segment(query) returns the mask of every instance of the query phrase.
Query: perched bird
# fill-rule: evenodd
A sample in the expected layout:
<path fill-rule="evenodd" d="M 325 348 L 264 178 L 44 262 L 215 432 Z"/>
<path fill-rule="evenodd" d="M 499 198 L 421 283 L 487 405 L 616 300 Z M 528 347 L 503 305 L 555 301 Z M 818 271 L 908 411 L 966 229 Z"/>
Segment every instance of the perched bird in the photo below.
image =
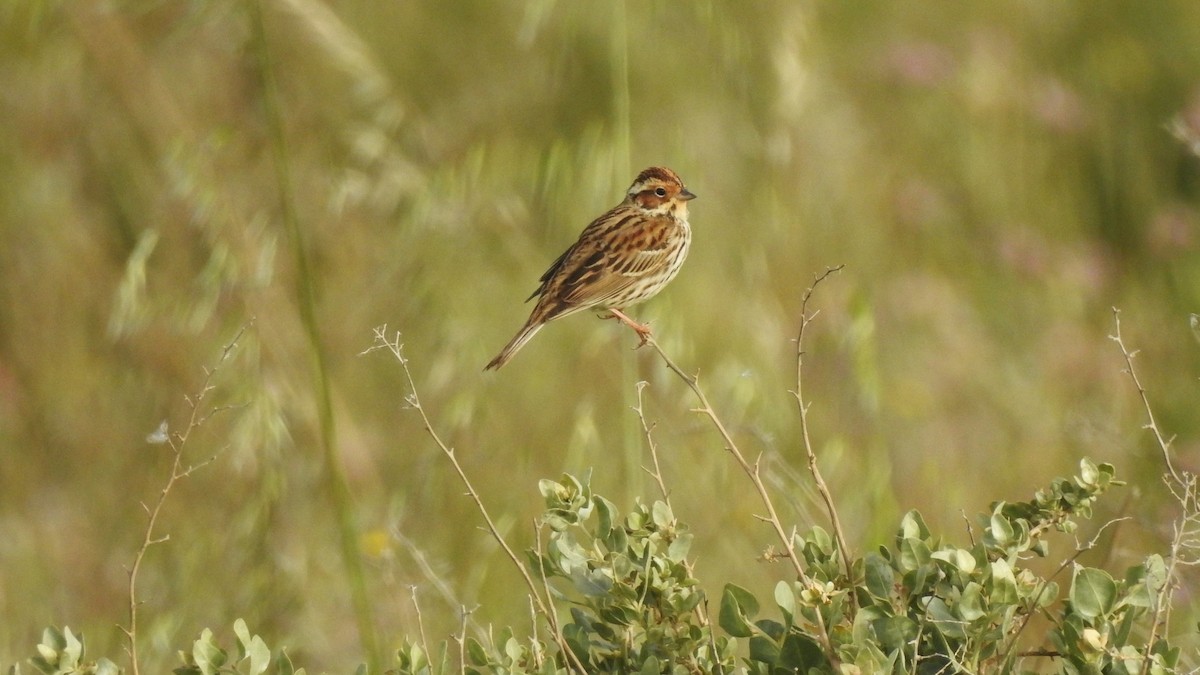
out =
<path fill-rule="evenodd" d="M 589 309 L 605 310 L 637 332 L 643 343 L 650 334 L 649 327 L 635 322 L 622 312 L 624 308 L 651 298 L 676 276 L 687 255 L 691 239 L 687 203 L 696 196 L 687 189 L 676 173 L 666 167 L 650 167 L 641 172 L 627 191 L 624 201 L 595 220 L 582 231 L 577 242 L 560 255 L 540 278 L 540 285 L 527 300 L 539 298 L 523 328 L 484 369 L 499 369 L 549 321 Z"/>

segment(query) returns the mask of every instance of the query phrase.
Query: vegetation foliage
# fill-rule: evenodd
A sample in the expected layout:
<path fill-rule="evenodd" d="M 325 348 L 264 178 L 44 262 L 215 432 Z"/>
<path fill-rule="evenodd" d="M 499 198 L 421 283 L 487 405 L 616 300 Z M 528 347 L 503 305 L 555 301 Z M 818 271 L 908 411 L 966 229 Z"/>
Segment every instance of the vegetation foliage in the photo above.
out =
<path fill-rule="evenodd" d="M 532 634 L 522 636 L 511 628 L 469 637 L 464 618 L 455 659 L 444 641 L 432 652 L 424 635 L 403 641 L 388 672 L 403 675 L 452 673 L 763 673 L 789 672 L 1000 673 L 1029 672 L 1160 674 L 1186 671 L 1168 628 L 1179 568 L 1199 561 L 1200 506 L 1195 475 L 1174 470 L 1170 444 L 1160 433 L 1115 317 L 1115 336 L 1168 468 L 1167 485 L 1181 507 L 1169 556 L 1152 553 L 1118 578 L 1102 568 L 1081 566 L 1075 560 L 1095 545 L 1112 520 L 1046 576 L 1033 570 L 1030 559 L 1049 557 L 1052 533 L 1076 534 L 1079 519 L 1091 518 L 1095 504 L 1117 482 L 1113 465 L 1080 460 L 1078 476 L 1055 481 L 1026 502 L 996 502 L 978 518 L 979 538 L 968 523 L 969 546 L 956 545 L 931 532 L 918 510 L 904 515 L 891 545 L 854 559 L 836 543 L 844 540 L 832 500 L 827 506 L 837 536 L 816 525 L 781 541 L 798 578 L 778 580 L 772 598 L 779 617 L 756 619 L 763 604 L 748 588 L 725 583 L 715 626 L 690 553 L 695 536 L 675 517 L 640 399 L 638 409 L 663 499 L 622 514 L 612 501 L 592 491 L 590 480 L 568 475 L 538 483 L 544 503 L 536 549 L 526 551 L 526 565 L 513 554 L 450 448 L 443 443 L 421 403 L 399 337 L 377 328 L 375 348 L 392 352 L 413 389 L 407 398 L 467 488 L 496 539 L 525 578 L 533 621 Z M 275 653 L 238 618 L 234 625 L 238 649 L 233 659 L 206 628 L 190 650 L 181 650 L 177 675 L 296 673 L 287 651 Z M 117 675 L 121 670 L 110 660 L 85 661 L 82 641 L 69 630 L 49 627 L 29 664 L 45 675 Z M 159 508 L 175 482 L 192 472 L 179 470 L 186 439 L 208 416 L 196 412 L 210 386 L 206 377 L 186 430 L 165 437 L 176 454 L 171 474 L 148 521 L 144 542 L 130 571 L 130 624 L 125 630 L 133 673 L 138 673 L 136 577 L 140 561 L 150 545 Z M 694 391 L 706 414 L 756 488 L 761 486 L 759 465 L 748 465 L 698 383 L 677 367 L 652 337 L 648 343 Z M 797 399 L 804 422 L 808 408 L 802 396 L 804 331 L 815 315 L 805 314 L 814 286 L 805 294 L 797 353 Z M 1032 620 L 1043 618 L 1048 625 L 1044 637 L 1022 637 Z M 768 492 L 760 492 L 776 530 L 782 533 Z M 1056 577 L 1069 569 L 1071 578 L 1064 593 Z M 814 460 L 809 467 L 818 484 L 823 482 Z M 1028 665 L 1045 658 L 1053 668 Z M 237 341 L 223 350 L 223 362 Z"/>
<path fill-rule="evenodd" d="M 0 580 L 0 666 L 40 672 L 291 672 L 290 660 L 312 672 L 457 669 L 785 668 L 1166 671 L 1197 668 L 1193 560 L 1199 350 L 1187 319 L 1200 305 L 1200 2 L 907 3 L 673 2 L 211 0 L 206 2 L 17 0 L 0 4 Z M 634 316 L 651 322 L 661 343 L 633 353 L 627 333 L 584 316 L 555 323 L 497 377 L 478 372 L 527 313 L 521 302 L 552 258 L 648 164 L 671 165 L 696 193 L 692 256 L 674 284 Z M 791 374 L 795 313 L 811 271 L 846 263 L 809 334 L 804 392 Z M 420 399 L 377 356 L 356 357 L 382 322 L 403 327 Z M 1114 306 L 1124 307 L 1143 380 L 1134 397 L 1107 341 Z M 1111 465 L 1129 486 L 1101 496 Z"/>

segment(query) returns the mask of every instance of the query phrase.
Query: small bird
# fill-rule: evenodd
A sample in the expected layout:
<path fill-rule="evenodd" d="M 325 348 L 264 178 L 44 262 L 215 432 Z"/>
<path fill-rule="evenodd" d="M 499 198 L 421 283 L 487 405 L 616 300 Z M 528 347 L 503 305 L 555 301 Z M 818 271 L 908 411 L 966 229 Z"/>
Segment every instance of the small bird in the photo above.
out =
<path fill-rule="evenodd" d="M 556 259 L 541 277 L 539 286 L 527 300 L 539 298 L 529 318 L 515 336 L 484 369 L 499 369 L 549 321 L 590 309 L 602 309 L 634 330 L 645 344 L 650 328 L 631 319 L 621 310 L 653 297 L 675 277 L 687 256 L 692 233 L 688 221 L 688 202 L 696 196 L 688 190 L 675 172 L 665 167 L 650 167 L 641 172 L 627 191 L 624 201 L 595 220 L 582 231 L 577 242 Z"/>

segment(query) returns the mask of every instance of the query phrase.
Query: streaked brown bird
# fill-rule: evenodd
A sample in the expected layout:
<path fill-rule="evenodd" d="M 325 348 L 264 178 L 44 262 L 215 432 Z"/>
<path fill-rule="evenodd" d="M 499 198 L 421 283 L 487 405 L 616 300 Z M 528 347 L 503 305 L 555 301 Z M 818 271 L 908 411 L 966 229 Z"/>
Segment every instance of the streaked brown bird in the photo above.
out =
<path fill-rule="evenodd" d="M 577 242 L 560 255 L 540 278 L 540 285 L 526 301 L 538 297 L 537 303 L 523 327 L 484 369 L 499 369 L 549 321 L 590 309 L 603 309 L 637 332 L 643 343 L 650 334 L 650 328 L 631 319 L 621 310 L 653 297 L 676 276 L 687 255 L 691 239 L 687 203 L 696 196 L 688 190 L 675 172 L 665 167 L 650 167 L 641 172 L 630 187 L 623 202 L 596 219 L 583 230 Z"/>

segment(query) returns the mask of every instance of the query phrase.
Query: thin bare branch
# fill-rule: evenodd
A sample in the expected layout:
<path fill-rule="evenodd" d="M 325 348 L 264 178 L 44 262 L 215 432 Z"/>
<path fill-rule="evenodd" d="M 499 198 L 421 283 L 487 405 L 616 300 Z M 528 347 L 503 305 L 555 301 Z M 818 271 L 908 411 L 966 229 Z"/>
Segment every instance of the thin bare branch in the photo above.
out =
<path fill-rule="evenodd" d="M 204 420 L 215 412 L 215 408 L 202 415 L 200 405 L 207 394 L 214 389 L 212 380 L 226 360 L 230 358 L 236 346 L 253 321 L 252 320 L 240 328 L 231 341 L 224 346 L 215 366 L 203 368 L 204 378 L 196 394 L 183 397 L 191 412 L 183 431 L 173 435 L 164 434 L 165 440 L 172 453 L 172 465 L 171 470 L 152 507 L 148 507 L 145 502 L 139 502 L 147 516 L 142 542 L 135 554 L 132 565 L 127 568 L 128 626 L 118 626 L 127 639 L 126 652 L 129 656 L 132 675 L 140 675 L 140 664 L 138 648 L 138 610 L 142 603 L 137 596 L 137 585 L 141 566 L 147 552 L 152 546 L 169 541 L 170 535 L 155 536 L 155 530 L 163 505 L 175 484 L 213 461 L 216 455 L 194 465 L 183 467 L 183 455 L 188 439 Z M 165 421 L 159 429 L 166 429 Z"/>
<path fill-rule="evenodd" d="M 1122 338 L 1120 319 L 1120 310 L 1112 307 L 1115 327 L 1115 334 L 1109 337 L 1119 346 L 1126 363 L 1126 372 L 1136 388 L 1145 410 L 1148 422 L 1146 426 L 1153 434 L 1161 451 L 1166 468 L 1176 483 L 1182 485 L 1184 481 L 1174 467 L 1171 460 L 1170 441 L 1165 438 L 1159 428 L 1151 407 L 1146 390 L 1142 385 L 1134 367 L 1133 362 L 1137 352 L 1128 350 Z"/>
<path fill-rule="evenodd" d="M 637 400 L 637 406 L 633 408 L 638 417 L 653 464 L 653 471 L 643 465 L 642 469 L 654 479 L 658 486 L 665 502 L 669 508 L 671 505 L 669 492 L 665 484 L 660 465 L 657 449 L 657 445 L 653 437 L 652 432 L 655 425 L 647 422 L 645 415 L 643 400 L 643 391 L 649 384 L 644 381 L 639 381 L 636 386 Z"/>
<path fill-rule="evenodd" d="M 1110 338 L 1118 345 L 1126 364 L 1125 370 L 1137 391 L 1145 411 L 1147 422 L 1143 427 L 1151 431 L 1161 452 L 1167 471 L 1163 479 L 1169 491 L 1182 508 L 1179 517 L 1174 524 L 1172 541 L 1166 565 L 1166 577 L 1156 596 L 1151 627 L 1146 643 L 1146 652 L 1150 653 L 1162 635 L 1168 635 L 1173 593 L 1178 583 L 1177 568 L 1190 563 L 1185 557 L 1187 551 L 1196 548 L 1189 525 L 1200 519 L 1200 502 L 1197 491 L 1197 476 L 1190 472 L 1179 472 L 1174 468 L 1171 457 L 1172 438 L 1166 438 L 1158 425 L 1147 392 L 1136 372 L 1133 361 L 1138 352 L 1126 347 L 1121 333 L 1120 310 L 1113 307 L 1114 333 Z M 1149 672 L 1151 660 L 1146 658 L 1140 671 L 1144 675 Z M 1194 314 L 1190 320 L 1194 335 L 1198 325 Z"/>
<path fill-rule="evenodd" d="M 503 537 L 479 495 L 456 457 L 455 450 L 447 445 L 436 431 L 421 403 L 414 379 L 408 364 L 408 360 L 403 354 L 403 345 L 398 331 L 389 337 L 386 324 L 374 330 L 374 344 L 359 354 L 363 355 L 380 350 L 389 351 L 399 363 L 405 375 L 411 393 L 405 398 L 408 406 L 417 411 L 421 418 L 424 430 L 448 459 L 485 522 L 488 531 L 516 567 L 526 584 L 540 612 L 547 620 L 566 659 L 581 673 L 586 672 L 582 665 L 563 637 L 558 620 L 548 603 L 548 599 L 543 599 L 526 567 Z"/>
<path fill-rule="evenodd" d="M 803 442 L 808 460 L 808 467 L 827 510 L 848 581 L 853 584 L 852 563 L 842 525 L 831 493 L 820 472 L 810 435 L 808 419 L 809 404 L 805 403 L 803 397 L 803 363 L 804 355 L 803 342 L 806 329 L 819 312 L 808 313 L 808 304 L 817 286 L 827 278 L 843 269 L 845 265 L 838 265 L 827 269 L 815 278 L 813 283 L 804 293 L 801 305 L 801 321 L 796 342 L 796 389 L 792 392 L 796 400 L 800 415 L 800 422 Z M 852 606 L 855 601 L 854 594 L 850 594 Z"/>
<path fill-rule="evenodd" d="M 700 385 L 698 375 L 689 375 L 678 366 L 662 348 L 652 335 L 646 335 L 646 343 L 656 351 L 668 368 L 678 376 L 691 390 L 701 405 L 693 411 L 707 416 L 723 440 L 725 448 L 751 481 L 767 511 L 766 518 L 786 551 L 786 556 L 791 562 L 795 570 L 797 578 L 807 585 L 813 585 L 814 581 L 806 572 L 796 553 L 794 544 L 782 525 L 770 496 L 756 466 L 747 461 L 744 455 L 720 418 L 710 404 L 706 394 Z M 813 613 L 816 619 L 819 637 L 828 658 L 836 665 L 839 661 L 828 632 L 822 612 L 818 611 Z"/>
<path fill-rule="evenodd" d="M 410 591 L 412 602 L 416 615 L 421 642 L 421 646 L 426 655 L 432 655 L 428 646 L 423 619 L 417 596 L 417 584 L 410 585 Z"/>

